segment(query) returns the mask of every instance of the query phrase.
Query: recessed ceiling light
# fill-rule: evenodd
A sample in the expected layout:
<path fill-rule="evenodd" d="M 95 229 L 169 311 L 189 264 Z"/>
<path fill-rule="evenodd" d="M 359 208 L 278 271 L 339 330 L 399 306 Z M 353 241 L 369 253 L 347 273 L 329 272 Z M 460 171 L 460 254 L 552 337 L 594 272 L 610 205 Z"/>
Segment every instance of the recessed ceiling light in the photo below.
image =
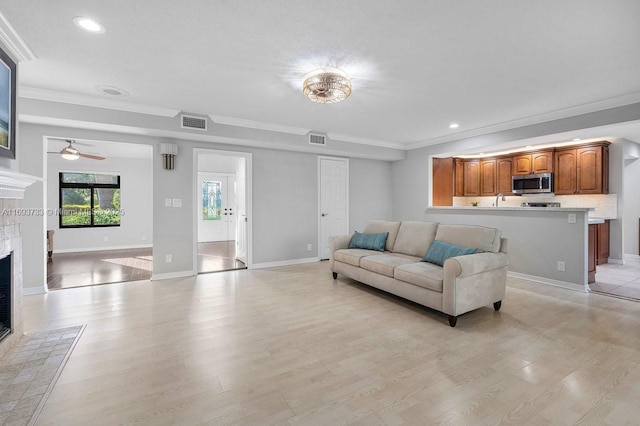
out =
<path fill-rule="evenodd" d="M 73 18 L 74 24 L 86 31 L 93 33 L 104 33 L 106 30 L 101 24 L 94 20 L 90 18 L 78 16 Z"/>
<path fill-rule="evenodd" d="M 573 138 L 573 141 L 579 141 L 582 139 L 580 138 Z"/>
<path fill-rule="evenodd" d="M 531 149 L 534 147 L 530 145 L 529 145 L 524 148 L 526 149 Z"/>
<path fill-rule="evenodd" d="M 114 86 L 102 85 L 97 85 L 99 86 L 95 86 L 96 90 L 97 90 L 103 94 L 109 95 L 112 96 L 120 96 L 125 97 L 129 95 L 127 91 Z"/>
<path fill-rule="evenodd" d="M 455 129 L 459 127 L 459 124 L 457 123 L 451 123 L 449 126 L 450 129 Z"/>

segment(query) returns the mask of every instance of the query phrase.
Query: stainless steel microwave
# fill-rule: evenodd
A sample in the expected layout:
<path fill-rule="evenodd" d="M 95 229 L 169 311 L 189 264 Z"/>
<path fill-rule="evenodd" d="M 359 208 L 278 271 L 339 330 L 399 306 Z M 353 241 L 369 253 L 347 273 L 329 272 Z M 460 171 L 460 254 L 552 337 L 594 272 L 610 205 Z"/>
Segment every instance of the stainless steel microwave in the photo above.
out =
<path fill-rule="evenodd" d="M 512 176 L 512 192 L 515 194 L 553 193 L 553 173 L 539 173 L 541 174 L 517 175 Z"/>

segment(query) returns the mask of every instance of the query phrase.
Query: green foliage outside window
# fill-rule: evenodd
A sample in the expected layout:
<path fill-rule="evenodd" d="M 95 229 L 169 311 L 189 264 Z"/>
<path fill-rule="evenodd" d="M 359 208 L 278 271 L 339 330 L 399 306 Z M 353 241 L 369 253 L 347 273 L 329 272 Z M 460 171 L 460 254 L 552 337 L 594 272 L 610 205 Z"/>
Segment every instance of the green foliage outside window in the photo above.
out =
<path fill-rule="evenodd" d="M 122 212 L 120 202 L 120 181 L 119 176 L 113 175 L 82 173 L 71 173 L 61 172 L 60 177 L 60 227 L 120 226 Z"/>

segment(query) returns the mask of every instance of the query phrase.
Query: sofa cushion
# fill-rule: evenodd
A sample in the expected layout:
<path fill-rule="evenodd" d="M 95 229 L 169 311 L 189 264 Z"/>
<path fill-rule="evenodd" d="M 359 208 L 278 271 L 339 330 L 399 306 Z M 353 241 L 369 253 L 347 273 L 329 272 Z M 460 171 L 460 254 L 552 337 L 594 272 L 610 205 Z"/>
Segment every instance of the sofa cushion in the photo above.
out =
<path fill-rule="evenodd" d="M 447 258 L 476 253 L 477 249 L 475 248 L 467 248 L 461 247 L 438 240 L 434 240 L 430 246 L 426 254 L 422 260 L 424 262 L 429 262 L 441 266 L 443 266 Z"/>
<path fill-rule="evenodd" d="M 388 237 L 388 232 L 374 234 L 364 233 L 360 233 L 356 231 L 352 237 L 348 248 L 353 249 L 363 249 L 374 250 L 384 252 L 386 242 Z"/>
<path fill-rule="evenodd" d="M 424 262 L 419 262 L 397 266 L 394 271 L 394 278 L 401 281 L 407 282 L 414 285 L 438 292 L 442 292 L 443 288 L 443 279 L 444 275 L 443 268 L 433 264 Z"/>
<path fill-rule="evenodd" d="M 415 256 L 422 258 L 426 253 L 428 248 L 435 237 L 438 226 L 438 222 L 403 221 L 400 226 L 396 240 L 393 249 L 393 253 L 400 253 L 408 255 Z"/>
<path fill-rule="evenodd" d="M 372 234 L 377 233 L 381 233 L 388 232 L 387 240 L 385 246 L 385 251 L 392 251 L 393 249 L 400 225 L 400 222 L 395 222 L 379 220 L 371 220 L 364 229 L 363 232 Z"/>
<path fill-rule="evenodd" d="M 340 262 L 349 264 L 355 266 L 359 267 L 361 259 L 366 256 L 379 255 L 381 252 L 371 250 L 359 249 L 341 249 L 334 252 L 333 255 L 334 260 Z"/>
<path fill-rule="evenodd" d="M 500 249 L 500 243 L 501 231 L 494 228 L 472 225 L 450 225 L 440 224 L 436 233 L 435 239 L 462 247 L 478 248 L 477 252 L 498 252 Z"/>
<path fill-rule="evenodd" d="M 369 271 L 384 275 L 391 277 L 394 277 L 394 268 L 400 265 L 412 263 L 416 263 L 419 259 L 415 257 L 393 254 L 392 252 L 387 254 L 380 254 L 366 257 L 361 259 L 360 263 L 360 267 Z"/>

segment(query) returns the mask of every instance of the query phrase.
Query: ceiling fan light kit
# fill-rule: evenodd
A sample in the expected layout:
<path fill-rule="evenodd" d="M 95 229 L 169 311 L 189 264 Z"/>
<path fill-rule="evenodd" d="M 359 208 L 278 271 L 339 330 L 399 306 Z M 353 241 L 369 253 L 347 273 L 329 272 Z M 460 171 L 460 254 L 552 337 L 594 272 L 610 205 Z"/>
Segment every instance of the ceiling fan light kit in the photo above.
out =
<path fill-rule="evenodd" d="M 77 149 L 74 146 L 75 141 L 70 139 L 64 139 L 64 142 L 68 143 L 68 145 L 58 152 L 47 152 L 53 154 L 57 154 L 59 153 L 62 158 L 66 160 L 78 160 L 80 157 L 89 159 L 98 160 L 104 160 L 105 157 L 90 154 L 86 154 L 82 153 Z"/>
<path fill-rule="evenodd" d="M 342 101 L 351 95 L 351 83 L 349 78 L 346 73 L 336 68 L 330 67 L 324 67 L 305 75 L 303 86 L 303 94 L 310 100 L 317 103 L 328 104 L 337 103 Z"/>

